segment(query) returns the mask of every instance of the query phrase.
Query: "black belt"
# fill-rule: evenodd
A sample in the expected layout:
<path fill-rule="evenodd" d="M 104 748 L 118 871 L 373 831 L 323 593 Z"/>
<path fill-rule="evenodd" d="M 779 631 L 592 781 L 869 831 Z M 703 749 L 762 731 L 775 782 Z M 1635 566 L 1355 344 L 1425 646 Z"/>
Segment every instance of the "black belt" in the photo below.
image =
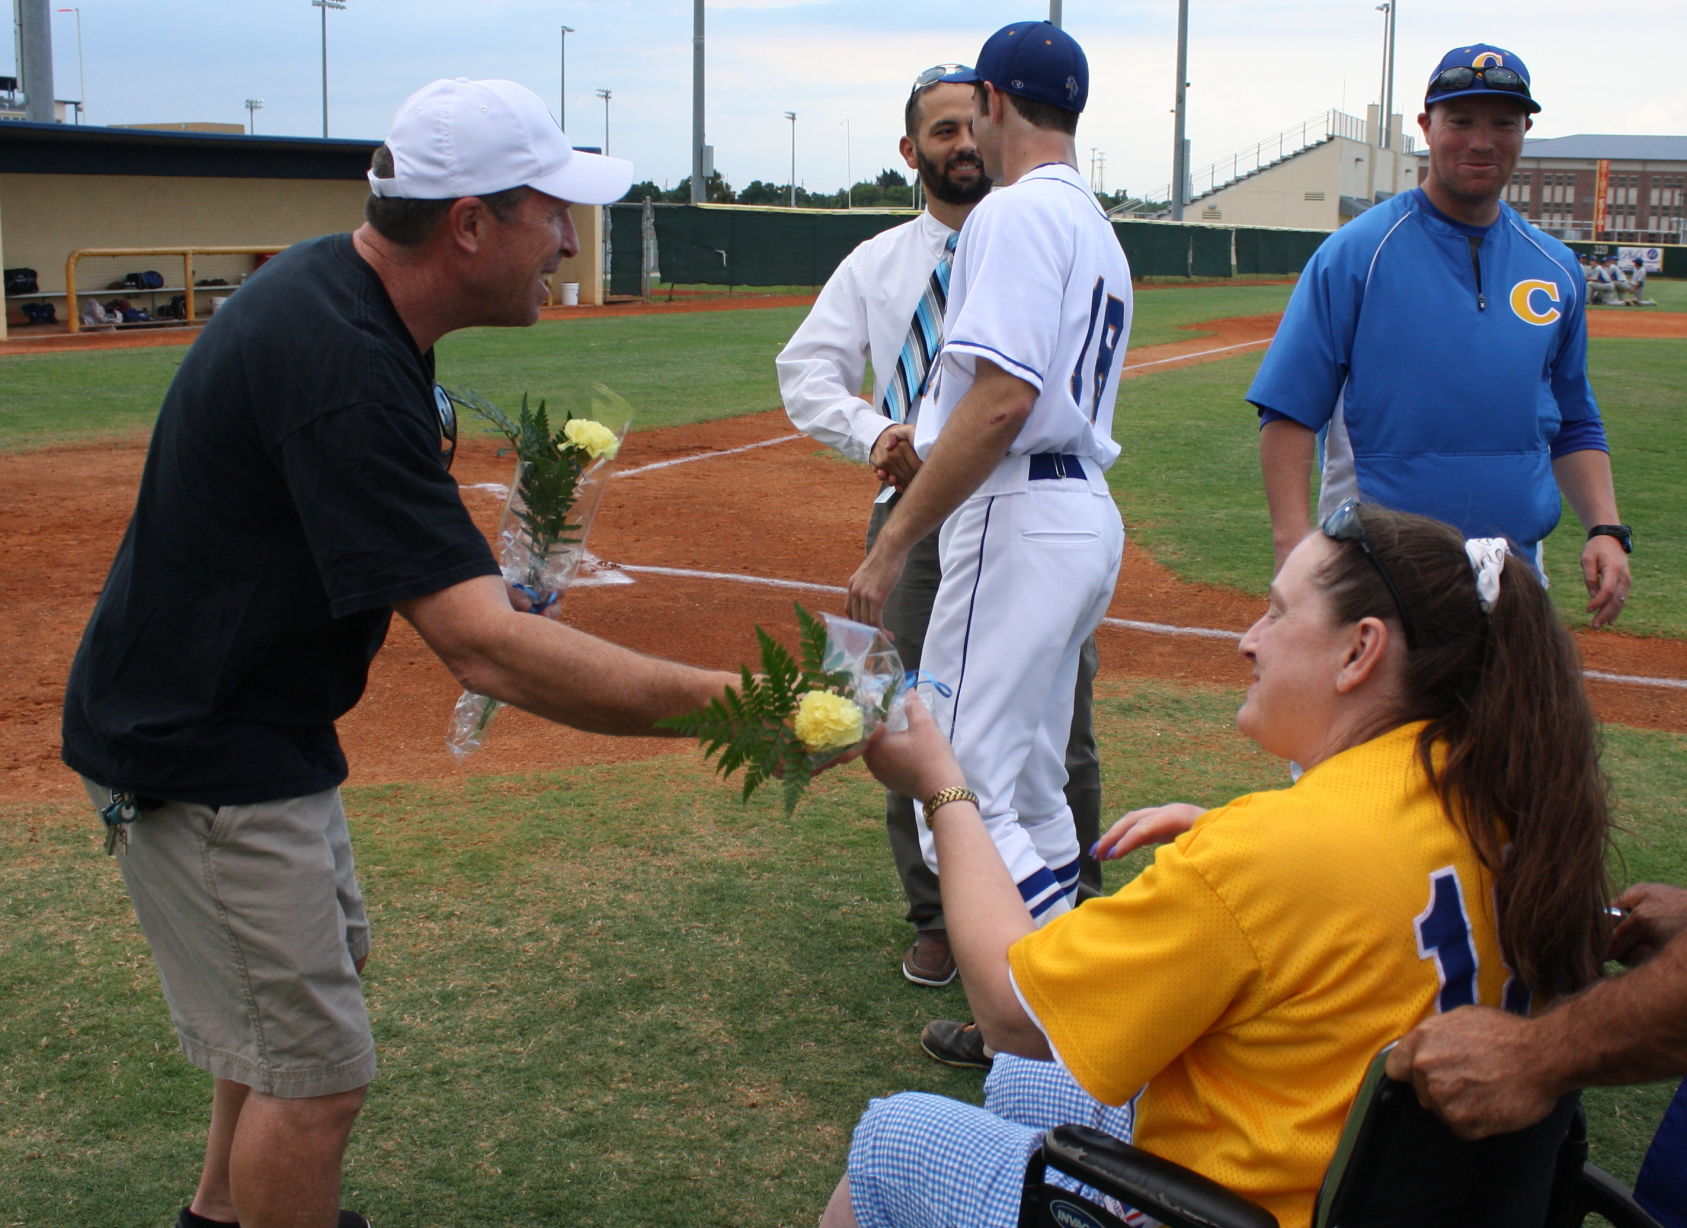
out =
<path fill-rule="evenodd" d="M 1078 456 L 1070 454 L 1036 453 L 1029 456 L 1028 480 L 1063 479 L 1068 478 L 1085 479 L 1086 475 Z"/>

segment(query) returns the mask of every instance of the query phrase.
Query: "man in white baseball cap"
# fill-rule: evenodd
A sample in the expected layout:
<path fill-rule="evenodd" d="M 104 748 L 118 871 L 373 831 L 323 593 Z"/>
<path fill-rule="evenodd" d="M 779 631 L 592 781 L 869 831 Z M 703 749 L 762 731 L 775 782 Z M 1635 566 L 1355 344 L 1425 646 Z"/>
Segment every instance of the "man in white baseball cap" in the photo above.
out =
<path fill-rule="evenodd" d="M 456 328 L 534 323 L 548 274 L 578 249 L 569 204 L 612 202 L 629 187 L 631 164 L 575 151 L 533 93 L 507 81 L 444 80 L 407 99 L 373 162 L 365 226 L 292 246 L 252 275 L 196 339 L 163 400 L 132 520 L 72 667 L 63 720 L 63 759 L 83 777 L 149 942 L 184 1055 L 215 1080 L 204 1168 L 177 1228 L 365 1227 L 361 1214 L 339 1209 L 342 1155 L 377 1064 L 359 976 L 371 939 L 339 786 L 348 773 L 334 723 L 356 704 L 396 610 L 467 687 L 559 722 L 599 732 L 653 734 L 653 721 L 702 707 L 735 678 L 633 653 L 516 605 L 448 470 L 457 434 L 452 403 L 434 381 L 433 343 Z M 441 728 L 452 694 L 441 677 Z"/>

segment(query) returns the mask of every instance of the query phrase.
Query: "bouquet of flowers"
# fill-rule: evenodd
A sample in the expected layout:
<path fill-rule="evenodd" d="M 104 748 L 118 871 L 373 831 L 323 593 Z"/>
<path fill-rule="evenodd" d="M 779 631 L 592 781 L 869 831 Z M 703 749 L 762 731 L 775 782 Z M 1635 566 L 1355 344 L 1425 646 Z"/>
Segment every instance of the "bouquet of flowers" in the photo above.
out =
<path fill-rule="evenodd" d="M 594 385 L 590 403 L 592 418 L 577 418 L 565 410 L 561 426 L 553 431 L 544 400 L 532 409 L 524 393 L 518 417 L 513 420 L 497 406 L 469 391 L 450 390 L 447 394 L 486 420 L 509 440 L 517 461 L 499 529 L 497 549 L 503 578 L 529 598 L 531 612 L 543 614 L 560 602 L 584 555 L 587 534 L 632 414 L 623 399 L 601 385 Z M 457 702 L 448 728 L 447 746 L 461 758 L 479 747 L 502 702 L 466 690 Z M 605 425 L 604 418 L 620 424 L 616 427 Z"/>
<path fill-rule="evenodd" d="M 906 673 L 895 649 L 880 629 L 829 614 L 817 618 L 797 603 L 800 660 L 758 626 L 761 674 L 741 668 L 742 685 L 695 713 L 665 720 L 658 724 L 699 738 L 707 759 L 719 754 L 717 769 L 723 777 L 744 768 L 743 801 L 768 779 L 778 779 L 788 817 L 811 778 L 825 765 L 864 742 L 881 724 L 893 729 L 906 727 L 901 706 L 918 680 Z"/>

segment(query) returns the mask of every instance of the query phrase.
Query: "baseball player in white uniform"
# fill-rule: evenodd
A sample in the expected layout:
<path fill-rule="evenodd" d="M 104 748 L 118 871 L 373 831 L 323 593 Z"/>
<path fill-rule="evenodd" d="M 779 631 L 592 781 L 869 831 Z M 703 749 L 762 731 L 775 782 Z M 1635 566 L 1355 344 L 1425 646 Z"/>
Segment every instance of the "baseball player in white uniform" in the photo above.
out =
<path fill-rule="evenodd" d="M 974 83 L 974 134 L 988 174 L 1004 187 L 976 206 L 962 229 L 951 277 L 941 350 L 917 413 L 914 446 L 923 464 L 849 585 L 849 616 L 877 624 L 911 547 L 939 525 L 942 571 L 923 654 L 923 668 L 955 689 L 950 738 L 1004 861 L 1039 924 L 1069 909 L 1078 883 L 1078 845 L 1062 786 L 1079 651 L 1106 611 L 1122 557 L 1125 531 L 1103 475 L 1119 452 L 1110 428 L 1132 308 L 1129 267 L 1104 213 L 1076 168 L 1075 127 L 1087 97 L 1087 63 L 1079 44 L 1050 22 L 1018 22 L 1001 29 L 984 44 L 975 71 L 952 74 L 955 81 Z M 922 820 L 922 848 L 935 869 L 932 845 Z"/>
<path fill-rule="evenodd" d="M 794 426 L 853 460 L 870 464 L 884 484 L 873 506 L 866 543 L 869 550 L 920 462 L 913 448 L 912 410 L 932 349 L 912 356 L 913 332 L 929 324 L 933 335 L 941 325 L 942 307 L 933 318 L 922 317 L 934 275 L 945 279 L 964 219 L 991 188 L 972 135 L 973 86 L 942 79 L 967 67 L 952 62 L 926 69 L 916 77 L 905 104 L 905 130 L 899 152 L 925 188 L 926 212 L 861 242 L 840 264 L 776 362 L 784 407 Z M 937 879 L 924 861 L 912 799 L 889 793 L 886 802 L 887 835 L 916 936 L 900 960 L 903 975 L 917 985 L 940 986 L 955 978 L 955 964 L 943 917 Z M 1066 750 L 1067 796 L 1084 849 L 1099 839 L 1100 777 L 1089 710 L 1095 663 L 1094 641 L 1088 641 L 1081 659 L 1071 736 Z M 906 665 L 917 669 L 940 573 L 936 531 L 916 543 L 881 615 Z M 1086 857 L 1082 882 L 1099 892 L 1099 864 Z M 860 393 L 869 358 L 874 380 L 869 400 Z M 928 346 L 938 338 L 928 334 L 916 340 Z"/>

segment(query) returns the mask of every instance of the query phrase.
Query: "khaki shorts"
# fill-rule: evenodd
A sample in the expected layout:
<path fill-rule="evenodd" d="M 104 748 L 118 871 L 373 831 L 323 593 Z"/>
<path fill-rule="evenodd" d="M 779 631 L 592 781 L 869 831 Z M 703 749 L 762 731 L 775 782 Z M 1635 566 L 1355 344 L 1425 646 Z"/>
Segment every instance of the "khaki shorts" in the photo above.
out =
<path fill-rule="evenodd" d="M 356 965 L 369 951 L 368 923 L 355 872 L 345 816 L 338 789 L 300 798 L 221 808 L 170 801 L 137 817 L 116 855 L 140 925 L 150 945 L 184 1056 L 213 1075 L 278 1097 L 299 1098 L 339 1093 L 368 1085 L 375 1073 L 374 1044 Z M 84 781 L 97 809 L 109 802 L 109 789 Z"/>

